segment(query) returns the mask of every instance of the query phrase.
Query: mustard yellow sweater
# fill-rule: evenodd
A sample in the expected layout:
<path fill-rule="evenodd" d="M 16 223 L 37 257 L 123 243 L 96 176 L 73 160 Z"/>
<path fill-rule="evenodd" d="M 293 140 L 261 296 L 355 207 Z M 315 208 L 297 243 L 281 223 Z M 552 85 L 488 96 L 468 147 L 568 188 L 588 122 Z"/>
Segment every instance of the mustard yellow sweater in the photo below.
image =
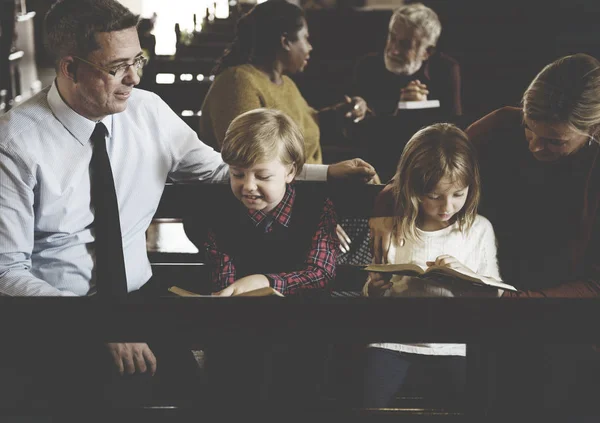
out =
<path fill-rule="evenodd" d="M 200 119 L 200 139 L 205 143 L 219 150 L 230 122 L 240 114 L 253 109 L 263 107 L 276 109 L 285 113 L 293 119 L 304 135 L 307 163 L 316 164 L 322 163 L 322 154 L 319 140 L 320 134 L 318 123 L 318 112 L 309 106 L 299 91 L 295 83 L 287 76 L 283 76 L 283 83 L 279 85 L 273 83 L 266 74 L 250 64 L 229 67 L 216 77 L 209 90 L 202 106 L 202 115 Z"/>

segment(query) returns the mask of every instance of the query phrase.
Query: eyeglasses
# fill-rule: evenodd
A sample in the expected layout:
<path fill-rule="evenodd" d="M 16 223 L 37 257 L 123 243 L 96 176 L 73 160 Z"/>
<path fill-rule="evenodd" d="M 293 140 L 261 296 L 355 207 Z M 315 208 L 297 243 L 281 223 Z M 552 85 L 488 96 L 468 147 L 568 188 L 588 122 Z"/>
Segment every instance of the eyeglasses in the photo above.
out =
<path fill-rule="evenodd" d="M 76 56 L 72 56 L 75 58 L 98 69 L 107 73 L 116 78 L 122 78 L 130 67 L 133 66 L 136 72 L 140 70 L 147 64 L 147 60 L 143 57 L 139 57 L 135 59 L 133 63 L 124 63 L 111 69 L 106 68 Z"/>

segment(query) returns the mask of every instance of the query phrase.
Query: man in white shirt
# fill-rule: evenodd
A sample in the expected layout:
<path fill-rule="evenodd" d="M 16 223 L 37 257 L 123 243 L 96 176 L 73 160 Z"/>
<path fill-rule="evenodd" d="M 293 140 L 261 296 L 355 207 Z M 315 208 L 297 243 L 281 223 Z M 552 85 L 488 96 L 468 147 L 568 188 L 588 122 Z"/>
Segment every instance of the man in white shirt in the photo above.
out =
<path fill-rule="evenodd" d="M 219 154 L 201 142 L 193 131 L 155 94 L 133 88 L 140 80 L 137 71 L 143 67 L 144 62 L 136 28 L 139 17 L 114 0 L 59 0 L 46 15 L 47 48 L 56 60 L 56 78 L 53 84 L 25 103 L 0 118 L 0 206 L 2 213 L 0 224 L 0 294 L 11 296 L 87 296 L 96 294 L 94 210 L 90 201 L 90 164 L 93 147 L 90 138 L 98 122 L 103 123 L 107 130 L 106 147 L 112 170 L 118 206 L 128 293 L 139 293 L 142 286 L 146 292 L 142 297 L 156 294 L 148 282 L 152 275 L 146 252 L 145 233 L 156 210 L 167 179 L 217 181 L 226 179 L 228 171 Z M 153 374 L 157 369 L 157 357 L 146 343 L 110 343 L 107 350 L 120 375 Z M 345 177 L 372 178 L 375 173 L 372 167 L 358 158 L 327 167 L 307 168 L 305 178 Z"/>

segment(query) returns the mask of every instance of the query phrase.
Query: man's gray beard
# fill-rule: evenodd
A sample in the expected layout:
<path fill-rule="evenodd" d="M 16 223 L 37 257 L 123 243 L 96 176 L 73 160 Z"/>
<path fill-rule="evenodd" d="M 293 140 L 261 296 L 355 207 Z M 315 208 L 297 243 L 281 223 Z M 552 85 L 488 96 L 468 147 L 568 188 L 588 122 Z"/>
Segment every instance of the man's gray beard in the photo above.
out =
<path fill-rule="evenodd" d="M 409 76 L 414 74 L 421 68 L 423 61 L 420 60 L 406 63 L 405 64 L 401 64 L 388 58 L 388 56 L 384 54 L 384 60 L 387 70 L 395 74 L 400 75 L 404 75 Z"/>

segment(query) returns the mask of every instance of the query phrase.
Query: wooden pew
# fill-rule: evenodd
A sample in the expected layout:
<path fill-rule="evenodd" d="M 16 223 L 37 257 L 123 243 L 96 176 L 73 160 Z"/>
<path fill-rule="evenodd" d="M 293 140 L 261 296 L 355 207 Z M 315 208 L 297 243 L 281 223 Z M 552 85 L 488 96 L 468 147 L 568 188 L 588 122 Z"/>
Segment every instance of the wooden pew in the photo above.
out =
<path fill-rule="evenodd" d="M 208 340 L 226 337 L 243 337 L 252 332 L 257 342 L 290 339 L 304 339 L 308 342 L 325 342 L 361 344 L 380 341 L 397 342 L 461 342 L 468 343 L 468 400 L 466 409 L 462 413 L 431 409 L 360 410 L 339 402 L 324 402 L 319 409 L 280 410 L 270 405 L 256 410 L 217 410 L 199 400 L 197 405 L 184 407 L 178 404 L 161 405 L 140 410 L 130 410 L 122 414 L 157 421 L 177 421 L 204 416 L 237 417 L 241 414 L 279 417 L 288 415 L 311 418 L 360 418 L 366 421 L 377 421 L 402 418 L 406 421 L 481 421 L 494 416 L 487 407 L 494 394 L 494 354 L 499 346 L 529 343 L 599 343 L 600 339 L 597 323 L 600 319 L 599 300 L 549 299 L 512 300 L 492 298 L 391 298 L 372 299 L 340 297 L 302 298 L 228 298 L 218 299 L 165 297 L 152 302 L 130 301 L 109 306 L 97 302 L 92 298 L 14 298 L 0 297 L 0 321 L 4 322 L 3 339 L 8 345 L 26 336 L 37 339 L 40 345 L 51 345 L 70 338 L 76 333 L 80 338 L 101 341 L 134 341 L 159 336 L 166 340 L 185 342 L 191 349 Z M 157 218 L 181 216 L 187 208 L 206 202 L 209 195 L 230 189 L 226 183 L 217 185 L 185 183 L 167 185 L 156 213 Z M 330 188 L 340 216 L 368 216 L 380 186 L 346 186 Z M 73 416 L 78 410 L 25 410 L 17 412 Z M 154 269 L 170 260 L 187 263 L 184 259 L 164 256 L 152 257 Z M 0 410 L 0 415 L 15 415 L 15 410 Z M 100 414 L 114 415 L 115 410 L 96 410 Z M 305 183 L 304 189 L 311 189 L 311 183 Z M 198 256 L 189 263 L 200 262 Z"/>

